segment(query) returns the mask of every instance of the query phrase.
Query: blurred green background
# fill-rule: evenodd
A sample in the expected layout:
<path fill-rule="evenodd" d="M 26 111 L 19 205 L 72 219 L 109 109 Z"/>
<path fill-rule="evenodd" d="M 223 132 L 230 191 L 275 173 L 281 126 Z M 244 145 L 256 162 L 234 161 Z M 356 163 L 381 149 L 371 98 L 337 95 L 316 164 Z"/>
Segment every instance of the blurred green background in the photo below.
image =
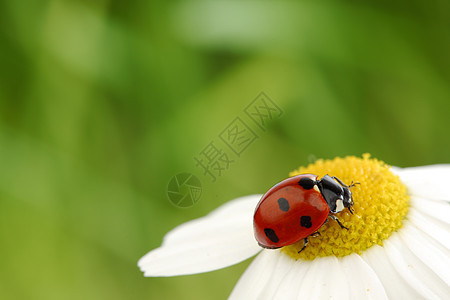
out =
<path fill-rule="evenodd" d="M 389 163 L 401 167 L 450 162 L 450 79 L 450 6 L 448 0 L 426 1 L 377 1 L 373 3 L 317 1 L 29 1 L 2 1 L 0 12 L 0 171 L 0 298 L 5 299 L 202 299 L 227 297 L 249 261 L 212 273 L 170 278 L 144 278 L 136 265 L 138 258 L 159 245 L 165 233 L 178 224 L 205 214 L 226 201 L 242 195 L 263 192 L 294 169 L 315 159 L 369 153 Z M 195 163 L 194 159 L 235 117 L 244 115 L 243 109 L 263 90 L 285 113 L 269 123 L 265 132 L 252 125 L 259 137 L 216 181 L 212 182 Z M 189 172 L 198 176 L 203 186 L 203 195 L 196 205 L 187 209 L 177 208 L 168 201 L 166 191 L 169 180 L 178 172 Z"/>

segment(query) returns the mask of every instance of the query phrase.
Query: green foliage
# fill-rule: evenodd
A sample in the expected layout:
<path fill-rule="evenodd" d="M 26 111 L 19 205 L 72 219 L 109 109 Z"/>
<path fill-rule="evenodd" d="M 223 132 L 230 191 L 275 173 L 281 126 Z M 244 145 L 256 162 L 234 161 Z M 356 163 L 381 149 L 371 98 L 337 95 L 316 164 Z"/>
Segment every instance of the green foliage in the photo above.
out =
<path fill-rule="evenodd" d="M 228 200 L 243 195 L 263 192 L 274 183 L 286 177 L 289 171 L 316 158 L 361 154 L 367 152 L 393 165 L 408 166 L 450 162 L 450 102 L 449 83 L 450 75 L 449 2 L 440 0 L 404 2 L 378 1 L 373 3 L 317 1 L 175 1 L 158 2 L 136 1 L 54 1 L 11 1 L 3 3 L 0 15 L 0 251 L 3 261 L 0 273 L 0 293 L 4 299 L 205 299 L 227 296 L 249 262 L 212 273 L 172 278 L 144 278 L 136 266 L 137 260 L 150 249 L 159 246 L 165 233 L 178 224 L 203 215 Z M 264 131 L 252 125 L 259 137 L 214 183 L 197 167 L 193 158 L 227 126 L 262 90 L 284 110 L 283 116 L 273 120 Z M 188 209 L 176 208 L 167 201 L 166 188 L 170 178 L 180 172 L 193 172 L 203 182 L 203 196 L 196 205 Z"/>

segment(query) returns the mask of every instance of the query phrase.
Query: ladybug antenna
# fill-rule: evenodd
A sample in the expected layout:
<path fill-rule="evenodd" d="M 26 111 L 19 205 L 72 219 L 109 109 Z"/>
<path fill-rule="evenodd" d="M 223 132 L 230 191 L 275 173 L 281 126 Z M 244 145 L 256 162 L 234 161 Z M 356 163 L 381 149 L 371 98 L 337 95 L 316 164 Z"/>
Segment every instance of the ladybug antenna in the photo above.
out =
<path fill-rule="evenodd" d="M 359 186 L 360 182 L 354 182 L 352 181 L 350 185 L 347 187 L 350 188 L 354 187 L 358 184 Z"/>
<path fill-rule="evenodd" d="M 350 206 L 348 207 L 347 207 L 351 214 L 353 215 L 354 214 Z"/>

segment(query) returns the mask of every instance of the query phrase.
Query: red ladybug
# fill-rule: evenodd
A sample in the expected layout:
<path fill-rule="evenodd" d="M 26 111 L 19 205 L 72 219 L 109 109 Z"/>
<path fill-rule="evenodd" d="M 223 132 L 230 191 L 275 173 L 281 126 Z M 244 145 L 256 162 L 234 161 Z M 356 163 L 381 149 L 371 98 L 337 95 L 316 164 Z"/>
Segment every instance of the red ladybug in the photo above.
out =
<path fill-rule="evenodd" d="M 353 202 L 350 189 L 354 184 L 347 186 L 340 179 L 326 175 L 319 180 L 317 175 L 309 174 L 302 174 L 284 180 L 272 187 L 260 200 L 255 210 L 254 217 L 254 231 L 255 237 L 259 245 L 265 248 L 274 249 L 293 244 L 303 239 L 304 243 L 303 247 L 298 253 L 305 249 L 308 242 L 308 237 L 313 234 L 326 222 L 328 217 L 332 218 L 343 228 L 348 230 L 339 220 L 334 214 L 339 212 L 346 208 L 353 214 L 351 209 Z"/>

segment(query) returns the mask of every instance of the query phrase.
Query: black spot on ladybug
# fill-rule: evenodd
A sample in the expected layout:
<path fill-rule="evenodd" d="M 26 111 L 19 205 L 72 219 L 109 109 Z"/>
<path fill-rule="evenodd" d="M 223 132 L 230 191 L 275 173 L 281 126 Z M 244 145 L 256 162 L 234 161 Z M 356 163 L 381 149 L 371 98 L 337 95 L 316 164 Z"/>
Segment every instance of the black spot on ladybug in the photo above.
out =
<path fill-rule="evenodd" d="M 300 224 L 302 227 L 309 228 L 312 226 L 311 219 L 311 217 L 309 216 L 302 216 L 300 220 Z"/>
<path fill-rule="evenodd" d="M 278 243 L 279 241 L 279 239 L 276 234 L 274 230 L 270 228 L 265 228 L 264 231 L 265 235 L 274 243 Z"/>
<path fill-rule="evenodd" d="M 303 179 L 302 177 L 298 183 L 303 189 L 308 190 L 313 188 L 315 184 L 315 181 L 310 178 L 304 177 Z"/>
<path fill-rule="evenodd" d="M 283 211 L 286 212 L 289 210 L 290 206 L 289 205 L 289 201 L 288 203 L 287 199 L 283 198 L 279 198 L 278 201 L 279 208 Z"/>

